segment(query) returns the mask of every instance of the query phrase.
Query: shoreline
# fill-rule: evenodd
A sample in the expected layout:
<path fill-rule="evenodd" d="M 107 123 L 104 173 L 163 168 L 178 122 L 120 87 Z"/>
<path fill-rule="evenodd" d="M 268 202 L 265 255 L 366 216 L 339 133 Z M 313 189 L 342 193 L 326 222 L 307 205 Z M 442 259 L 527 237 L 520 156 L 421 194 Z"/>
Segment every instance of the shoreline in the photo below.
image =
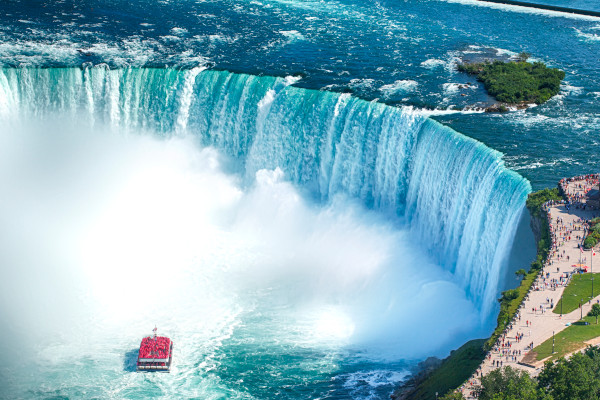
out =
<path fill-rule="evenodd" d="M 560 179 L 556 189 L 544 189 L 530 194 L 530 199 L 537 196 L 543 203 L 528 204 L 531 220 L 531 227 L 536 237 L 537 255 L 529 272 L 524 276 L 516 290 L 529 283 L 526 291 L 516 298 L 507 315 L 501 318 L 502 304 L 497 327 L 482 347 L 485 354 L 479 366 L 471 370 L 471 375 L 455 388 L 447 387 L 446 392 L 459 391 L 468 399 L 472 399 L 474 390 L 478 384 L 480 377 L 497 368 L 508 365 L 521 369 L 535 376 L 539 372 L 544 360 L 532 363 L 532 349 L 556 333 L 566 329 L 566 323 L 579 320 L 579 309 L 560 317 L 552 312 L 551 302 L 557 304 L 572 275 L 568 254 L 573 258 L 579 254 L 577 237 L 581 230 L 585 233 L 586 221 L 598 213 L 598 208 L 592 208 L 585 203 L 585 193 L 599 181 L 599 173 Z M 390 395 L 392 399 L 425 399 L 419 394 L 424 391 L 423 387 L 433 386 L 436 372 L 447 363 L 452 363 L 458 352 L 454 351 L 440 363 L 440 367 L 407 381 Z M 562 199 L 557 201 L 558 193 Z M 550 241 L 544 246 L 545 239 Z M 533 267 L 539 263 L 539 268 Z M 440 392 L 440 397 L 446 393 Z"/>
<path fill-rule="evenodd" d="M 539 9 L 543 10 L 561 12 L 571 14 L 576 14 L 580 15 L 596 17 L 600 17 L 600 11 L 594 11 L 577 9 L 565 7 L 548 5 L 531 3 L 527 2 L 511 0 L 479 0 L 477 1 L 491 3 L 517 6 L 521 7 Z"/>
<path fill-rule="evenodd" d="M 591 308 L 591 302 L 572 312 L 558 315 L 552 312 L 575 272 L 572 266 L 583 255 L 579 249 L 586 231 L 587 222 L 598 213 L 597 209 L 586 204 L 586 193 L 598 183 L 598 174 L 590 174 L 560 180 L 557 186 L 563 199 L 559 201 L 547 201 L 539 207 L 541 212 L 546 215 L 551 237 L 551 246 L 535 281 L 514 316 L 512 322 L 498 339 L 474 375 L 458 389 L 467 399 L 472 399 L 481 377 L 496 369 L 509 365 L 527 372 L 531 376 L 537 376 L 544 364 L 545 359 L 538 361 L 534 348 L 580 319 L 580 314 Z"/>

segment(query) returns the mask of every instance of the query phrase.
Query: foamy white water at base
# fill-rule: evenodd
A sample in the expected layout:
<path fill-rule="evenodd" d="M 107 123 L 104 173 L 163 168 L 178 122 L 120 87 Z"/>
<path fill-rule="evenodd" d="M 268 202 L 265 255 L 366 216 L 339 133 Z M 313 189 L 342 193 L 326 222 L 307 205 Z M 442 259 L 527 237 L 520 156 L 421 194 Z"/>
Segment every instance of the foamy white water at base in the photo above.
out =
<path fill-rule="evenodd" d="M 298 390 L 308 393 L 354 393 L 359 397 L 376 387 L 390 390 L 398 379 L 361 378 L 361 365 L 394 364 L 393 360 L 416 358 L 449 348 L 479 325 L 478 312 L 452 274 L 436 264 L 412 238 L 408 231 L 341 195 L 324 204 L 310 203 L 286 178 L 284 170 L 259 170 L 251 186 L 243 185 L 240 176 L 223 172 L 228 160 L 212 148 L 200 148 L 191 137 L 165 140 L 146 135 L 72 131 L 73 126 L 46 121 L 43 129 L 35 126 L 1 134 L 0 181 L 5 194 L 0 212 L 1 261 L 4 276 L 0 283 L 2 321 L 6 335 L 0 349 L 6 356 L 1 372 L 7 383 L 2 389 L 5 396 L 40 398 L 51 396 L 116 398 L 179 397 L 221 398 L 262 398 L 276 388 L 290 386 L 276 397 L 297 397 Z M 133 372 L 138 343 L 156 325 L 176 342 L 174 366 L 171 374 L 141 374 Z M 376 382 L 365 392 L 351 384 L 355 379 Z"/>

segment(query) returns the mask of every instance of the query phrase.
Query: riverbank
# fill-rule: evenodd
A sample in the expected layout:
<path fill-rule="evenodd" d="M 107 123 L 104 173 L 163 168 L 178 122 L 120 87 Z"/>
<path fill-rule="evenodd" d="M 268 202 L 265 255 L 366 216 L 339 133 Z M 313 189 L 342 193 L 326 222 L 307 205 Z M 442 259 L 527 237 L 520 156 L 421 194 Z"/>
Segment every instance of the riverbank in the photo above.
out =
<path fill-rule="evenodd" d="M 506 291 L 500 301 L 500 310 L 497 321 L 497 327 L 489 338 L 472 340 L 455 350 L 436 367 L 423 368 L 392 394 L 391 398 L 395 400 L 424 400 L 434 398 L 436 392 L 440 396 L 459 387 L 472 376 L 482 363 L 486 355 L 500 336 L 504 333 L 513 320 L 516 313 L 536 278 L 549 251 L 551 239 L 549 226 L 542 207 L 550 201 L 558 201 L 562 199 L 558 189 L 545 189 L 528 195 L 527 208 L 530 214 L 530 225 L 533 231 L 537 247 L 536 259 L 532 262 L 530 270 L 523 278 L 517 288 Z M 517 292 L 515 297 L 506 292 Z"/>
<path fill-rule="evenodd" d="M 519 1 L 509 0 L 480 0 L 478 1 L 483 2 L 501 4 L 510 5 L 529 8 L 552 11 L 588 16 L 600 17 L 600 12 L 594 11 L 571 8 L 558 6 L 539 4 L 532 3 Z"/>
<path fill-rule="evenodd" d="M 573 203 L 562 200 L 551 200 L 541 205 L 540 212 L 546 213 L 551 239 L 550 248 L 543 262 L 543 267 L 508 329 L 499 337 L 494 346 L 475 373 L 460 389 L 465 398 L 473 398 L 473 394 L 479 384 L 481 376 L 487 375 L 491 371 L 507 365 L 526 371 L 530 376 L 538 376 L 546 359 L 539 360 L 533 348 L 545 342 L 577 321 L 591 309 L 591 302 L 567 314 L 557 314 L 551 312 L 559 302 L 574 273 L 578 270 L 575 263 L 586 262 L 588 255 L 583 253 L 580 249 L 588 221 L 598 215 L 597 211 L 585 203 L 585 196 L 579 196 L 589 186 L 590 176 L 583 176 L 579 179 L 561 180 L 559 186 L 564 199 L 578 198 L 578 202 Z M 592 184 L 598 184 L 596 179 Z"/>
<path fill-rule="evenodd" d="M 481 342 L 482 361 L 479 365 L 471 366 L 470 375 L 461 384 L 459 390 L 466 398 L 471 398 L 481 376 L 504 365 L 509 365 L 525 370 L 531 375 L 536 376 L 543 363 L 535 360 L 535 354 L 530 354 L 533 347 L 544 342 L 555 333 L 563 330 L 570 324 L 578 320 L 577 310 L 567 315 L 558 316 L 550 312 L 558 302 L 573 272 L 572 261 L 579 251 L 579 243 L 584 235 L 574 233 L 585 229 L 585 221 L 598 213 L 586 205 L 582 193 L 589 189 L 591 179 L 596 182 L 597 176 L 589 175 L 560 181 L 559 188 L 541 190 L 529 195 L 527 205 L 531 218 L 531 226 L 537 242 L 537 255 L 518 288 L 503 292 L 497 326 L 489 339 Z M 392 399 L 427 399 L 437 392 L 440 396 L 457 388 L 440 384 L 446 382 L 455 383 L 457 379 L 439 379 L 448 372 L 439 372 L 443 365 L 459 364 L 465 356 L 457 351 L 443 361 L 440 367 L 403 386 L 392 395 Z M 454 372 L 456 378 L 465 374 L 465 368 L 457 368 Z M 567 206 L 565 199 L 578 201 Z"/>
<path fill-rule="evenodd" d="M 475 339 L 467 342 L 459 348 L 452 351 L 448 357 L 443 360 L 438 360 L 435 362 L 431 360 L 426 364 L 421 366 L 421 370 L 408 380 L 397 390 L 392 394 L 391 398 L 395 400 L 428 400 L 436 397 L 436 394 L 441 395 L 453 389 L 458 387 L 470 377 L 472 373 L 481 363 L 485 356 L 484 346 L 487 339 Z"/>

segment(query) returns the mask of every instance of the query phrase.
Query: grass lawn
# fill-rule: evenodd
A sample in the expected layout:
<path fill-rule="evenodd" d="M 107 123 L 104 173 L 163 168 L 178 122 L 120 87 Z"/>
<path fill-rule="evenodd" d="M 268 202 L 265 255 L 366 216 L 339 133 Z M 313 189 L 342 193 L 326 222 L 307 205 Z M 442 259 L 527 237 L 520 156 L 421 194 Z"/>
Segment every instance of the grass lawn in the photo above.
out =
<path fill-rule="evenodd" d="M 584 303 L 591 299 L 591 288 L 592 284 L 591 277 L 594 276 L 594 297 L 600 295 L 600 273 L 589 274 L 591 273 L 586 273 L 584 274 L 578 274 L 574 276 L 569 284 L 565 289 L 562 297 L 555 306 L 553 312 L 557 314 L 561 314 L 561 302 L 563 302 L 562 307 L 562 313 L 566 314 L 579 308 L 580 301 L 583 299 Z"/>
<path fill-rule="evenodd" d="M 596 324 L 596 317 L 584 317 L 584 321 L 587 321 L 590 325 L 584 325 L 579 321 L 568 327 L 555 335 L 555 354 L 551 357 L 554 360 L 567 354 L 582 348 L 586 345 L 583 342 L 594 338 L 600 336 L 600 323 Z M 532 350 L 537 353 L 536 360 L 541 360 L 552 355 L 552 338 L 550 338 Z"/>

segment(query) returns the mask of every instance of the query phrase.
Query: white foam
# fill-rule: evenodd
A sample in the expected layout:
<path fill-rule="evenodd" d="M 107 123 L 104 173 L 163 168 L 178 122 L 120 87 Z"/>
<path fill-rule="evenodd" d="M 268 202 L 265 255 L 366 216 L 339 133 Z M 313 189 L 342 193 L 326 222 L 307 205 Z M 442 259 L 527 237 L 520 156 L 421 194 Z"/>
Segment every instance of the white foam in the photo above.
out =
<path fill-rule="evenodd" d="M 446 109 L 420 109 L 416 110 L 420 115 L 431 116 L 439 116 L 457 114 L 477 114 L 486 112 L 484 108 L 474 108 L 466 110 L 458 110 L 450 107 Z"/>
<path fill-rule="evenodd" d="M 286 37 L 290 42 L 306 40 L 305 36 L 303 34 L 296 30 L 289 30 L 287 31 L 279 31 L 279 33 Z"/>
<path fill-rule="evenodd" d="M 586 40 L 587 41 L 595 42 L 600 41 L 600 34 L 594 33 L 590 33 L 584 32 L 579 29 L 575 28 L 573 28 L 578 36 Z"/>
<path fill-rule="evenodd" d="M 510 50 L 499 48 L 495 48 L 496 53 L 498 56 L 503 55 L 507 55 L 511 57 L 516 56 L 518 53 L 515 52 Z"/>
<path fill-rule="evenodd" d="M 360 89 L 373 89 L 375 82 L 375 80 L 370 78 L 355 78 L 350 80 L 349 85 L 350 87 Z"/>
<path fill-rule="evenodd" d="M 474 84 L 456 83 L 444 83 L 442 86 L 444 94 L 449 95 L 455 94 L 459 92 L 459 90 L 474 90 L 478 88 L 478 85 Z"/>
<path fill-rule="evenodd" d="M 584 88 L 570 85 L 568 82 L 564 82 L 560 87 L 561 91 L 560 93 L 564 95 L 579 95 L 583 93 Z"/>
<path fill-rule="evenodd" d="M 172 35 L 164 35 L 159 37 L 161 40 L 167 42 L 180 41 L 181 39 L 180 37 Z"/>
<path fill-rule="evenodd" d="M 411 80 L 398 80 L 393 83 L 381 86 L 379 89 L 385 96 L 392 96 L 397 94 L 410 92 L 415 90 L 418 86 L 418 82 Z"/>
<path fill-rule="evenodd" d="M 286 76 L 284 79 L 287 86 L 292 85 L 296 83 L 302 79 L 302 76 Z"/>
<path fill-rule="evenodd" d="M 558 165 L 579 165 L 580 163 L 575 160 L 571 158 L 561 158 L 559 159 L 546 161 L 542 162 L 538 161 L 532 162 L 529 159 L 527 162 L 520 164 L 514 162 L 513 160 L 507 159 L 507 162 L 512 169 L 517 171 L 522 170 L 531 170 L 546 167 L 554 167 Z"/>
<path fill-rule="evenodd" d="M 446 61 L 438 59 L 429 59 L 427 60 L 422 62 L 420 65 L 424 67 L 429 69 L 433 69 L 439 67 L 443 67 L 446 63 Z"/>
<path fill-rule="evenodd" d="M 598 17 L 589 16 L 555 11 L 526 7 L 511 5 L 494 3 L 476 0 L 442 0 L 451 3 L 459 3 L 472 6 L 482 7 L 496 9 L 504 11 L 514 12 L 528 14 L 533 14 L 545 16 L 592 21 L 598 21 Z"/>
<path fill-rule="evenodd" d="M 359 386 L 361 384 L 365 384 L 372 388 L 384 386 L 396 385 L 406 379 L 410 374 L 408 371 L 374 370 L 375 371 L 359 372 L 348 374 L 344 385 L 345 387 L 352 388 Z"/>
<path fill-rule="evenodd" d="M 188 30 L 184 28 L 176 27 L 175 27 L 171 29 L 171 32 L 175 35 L 179 36 L 183 36 L 187 34 L 188 32 Z"/>

